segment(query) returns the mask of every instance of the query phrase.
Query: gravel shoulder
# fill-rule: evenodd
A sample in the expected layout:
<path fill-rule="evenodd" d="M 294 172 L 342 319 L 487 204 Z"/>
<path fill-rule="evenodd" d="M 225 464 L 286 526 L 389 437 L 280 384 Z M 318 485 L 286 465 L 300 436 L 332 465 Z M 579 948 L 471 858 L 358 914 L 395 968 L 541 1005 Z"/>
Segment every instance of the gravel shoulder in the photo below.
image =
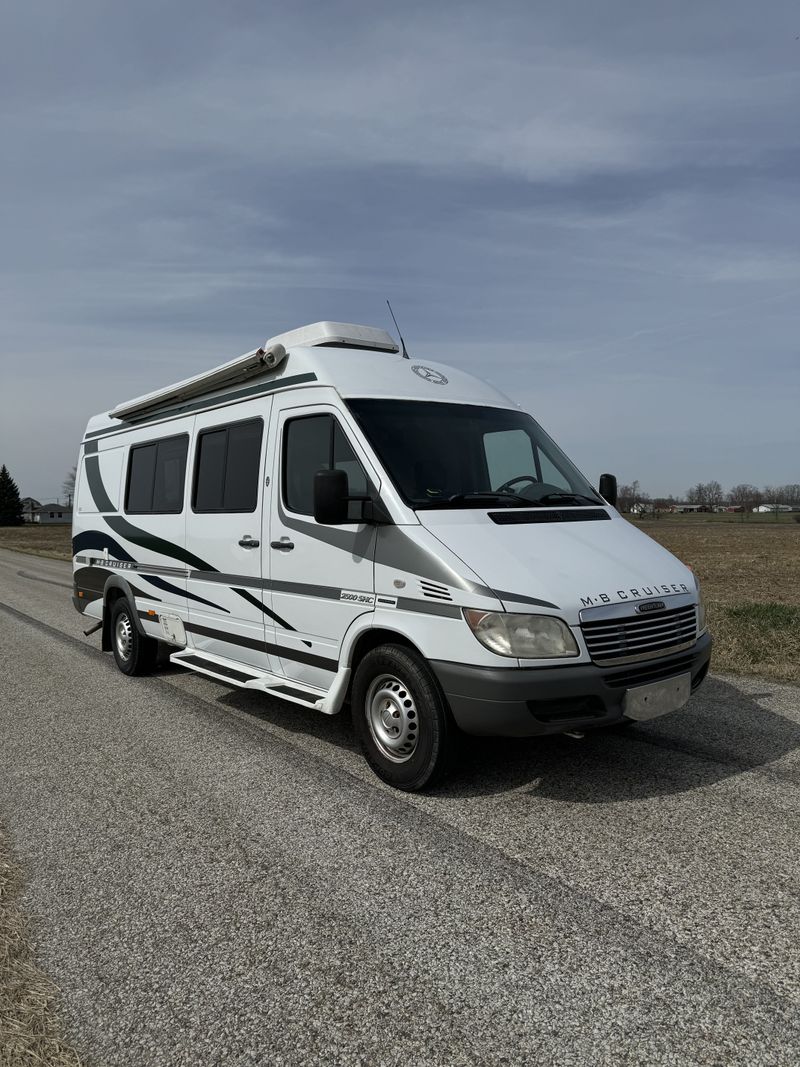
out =
<path fill-rule="evenodd" d="M 686 711 L 620 735 L 468 744 L 456 777 L 439 793 L 409 797 L 384 788 L 361 762 L 345 717 L 325 719 L 170 668 L 148 679 L 126 679 L 82 632 L 69 600 L 69 570 L 62 564 L 0 551 L 0 818 L 12 832 L 27 876 L 23 903 L 35 930 L 37 962 L 62 989 L 66 1033 L 101 1064 L 287 1063 L 444 1064 L 588 1063 L 791 1064 L 800 1059 L 800 905 L 797 844 L 800 809 L 800 692 L 774 683 L 716 677 Z"/>

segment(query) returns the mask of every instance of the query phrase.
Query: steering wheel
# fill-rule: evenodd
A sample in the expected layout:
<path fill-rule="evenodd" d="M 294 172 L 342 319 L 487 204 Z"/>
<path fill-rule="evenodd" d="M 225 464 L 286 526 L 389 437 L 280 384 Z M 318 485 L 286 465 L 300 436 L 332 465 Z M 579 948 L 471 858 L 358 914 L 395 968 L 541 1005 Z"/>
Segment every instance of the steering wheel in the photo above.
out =
<path fill-rule="evenodd" d="M 522 482 L 527 482 L 533 485 L 541 484 L 534 477 L 527 475 L 521 475 L 508 480 L 501 485 L 495 492 L 500 493 L 508 491 L 510 492 L 514 492 L 512 487 L 516 484 Z"/>

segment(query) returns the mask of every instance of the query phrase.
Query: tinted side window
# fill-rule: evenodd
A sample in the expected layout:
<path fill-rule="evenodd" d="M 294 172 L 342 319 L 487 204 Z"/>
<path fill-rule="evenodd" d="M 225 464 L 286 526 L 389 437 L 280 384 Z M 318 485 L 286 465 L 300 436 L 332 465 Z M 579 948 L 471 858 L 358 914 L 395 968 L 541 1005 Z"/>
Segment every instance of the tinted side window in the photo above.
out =
<path fill-rule="evenodd" d="M 284 450 L 284 496 L 286 504 L 292 511 L 308 515 L 313 515 L 313 483 L 315 471 L 330 467 L 332 418 L 329 414 L 292 419 L 286 424 Z"/>
<path fill-rule="evenodd" d="M 188 446 L 188 436 L 183 435 L 132 447 L 130 453 L 125 508 L 128 513 L 180 513 L 183 507 L 183 497 Z"/>
<path fill-rule="evenodd" d="M 225 429 L 201 433 L 198 438 L 198 449 L 194 496 L 194 507 L 196 511 L 205 511 L 222 510 L 222 504 L 227 432 Z"/>
<path fill-rule="evenodd" d="M 224 511 L 254 511 L 257 503 L 262 424 L 259 420 L 232 426 L 229 430 L 228 447 L 224 493 Z"/>
<path fill-rule="evenodd" d="M 263 420 L 255 419 L 229 426 L 201 432 L 198 438 L 193 504 L 195 512 L 254 512 L 257 506 Z"/>
<path fill-rule="evenodd" d="M 143 446 L 133 447 L 130 451 L 128 484 L 126 498 L 126 510 L 130 512 L 149 512 L 152 508 L 152 502 L 156 454 L 157 448 L 156 443 Z"/>
<path fill-rule="evenodd" d="M 179 438 L 159 442 L 157 446 L 153 498 L 153 512 L 177 513 L 182 510 L 188 443 L 188 438 Z"/>
<path fill-rule="evenodd" d="M 340 425 L 330 414 L 294 418 L 286 423 L 284 438 L 284 501 L 291 510 L 300 514 L 313 515 L 313 493 L 314 475 L 320 469 L 336 467 L 347 472 L 350 495 L 364 495 L 369 491 L 366 475 Z M 349 521 L 361 522 L 361 504 L 352 501 L 349 506 Z"/>
<path fill-rule="evenodd" d="M 363 469 L 339 424 L 334 422 L 334 445 L 333 467 L 345 470 L 348 476 L 349 493 L 353 495 L 365 495 L 368 491 L 367 479 Z"/>

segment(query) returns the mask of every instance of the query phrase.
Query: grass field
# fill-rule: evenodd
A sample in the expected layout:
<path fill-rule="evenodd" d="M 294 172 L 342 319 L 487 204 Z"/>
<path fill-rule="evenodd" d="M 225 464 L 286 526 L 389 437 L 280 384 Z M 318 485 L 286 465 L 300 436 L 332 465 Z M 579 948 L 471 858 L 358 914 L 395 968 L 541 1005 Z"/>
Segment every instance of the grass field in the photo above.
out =
<path fill-rule="evenodd" d="M 19 527 L 0 527 L 0 547 L 20 552 L 68 561 L 72 559 L 71 538 L 71 525 L 49 525 L 27 524 Z"/>
<path fill-rule="evenodd" d="M 715 640 L 714 670 L 735 673 L 755 674 L 775 679 L 800 682 L 800 525 L 790 516 L 747 516 L 743 522 L 741 515 L 669 515 L 657 519 L 634 520 L 634 524 L 694 568 L 702 584 L 709 614 L 709 625 Z M 66 560 L 71 559 L 70 526 L 29 526 L 0 529 L 0 547 Z"/>
<path fill-rule="evenodd" d="M 715 641 L 713 670 L 758 675 L 775 679 L 800 682 L 800 523 L 778 522 L 767 516 L 764 521 L 711 522 L 680 516 L 675 520 L 643 520 L 633 523 L 694 568 L 701 583 L 708 610 L 709 626 Z"/>

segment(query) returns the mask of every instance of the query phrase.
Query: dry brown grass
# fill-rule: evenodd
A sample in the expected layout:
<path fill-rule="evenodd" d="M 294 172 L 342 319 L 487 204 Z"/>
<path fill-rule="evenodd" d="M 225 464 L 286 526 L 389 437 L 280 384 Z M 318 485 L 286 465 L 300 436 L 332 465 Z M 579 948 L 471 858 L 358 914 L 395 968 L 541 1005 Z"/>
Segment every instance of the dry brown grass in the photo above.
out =
<path fill-rule="evenodd" d="M 57 1010 L 58 989 L 38 970 L 32 959 L 28 941 L 27 922 L 18 905 L 21 883 L 20 871 L 11 858 L 8 835 L 0 827 L 0 1067 L 81 1067 L 82 1062 L 76 1052 L 61 1036 Z"/>
<path fill-rule="evenodd" d="M 718 671 L 755 674 L 779 680 L 800 682 L 800 524 L 785 522 L 668 522 L 651 520 L 635 523 L 694 569 L 701 582 L 709 614 L 709 626 L 715 641 L 713 668 Z"/>
<path fill-rule="evenodd" d="M 0 547 L 30 554 L 63 560 L 72 560 L 71 537 L 71 525 L 52 525 L 26 524 L 18 527 L 0 527 Z"/>

